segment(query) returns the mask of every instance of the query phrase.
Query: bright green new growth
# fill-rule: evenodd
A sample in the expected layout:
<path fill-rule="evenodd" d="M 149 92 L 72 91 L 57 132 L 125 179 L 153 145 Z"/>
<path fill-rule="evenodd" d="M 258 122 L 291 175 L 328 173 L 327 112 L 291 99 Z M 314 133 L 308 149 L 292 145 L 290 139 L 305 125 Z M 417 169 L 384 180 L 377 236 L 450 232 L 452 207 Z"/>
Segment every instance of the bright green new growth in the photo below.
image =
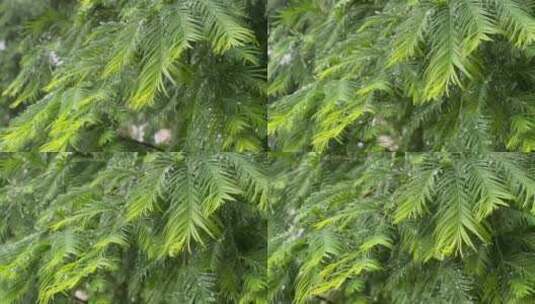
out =
<path fill-rule="evenodd" d="M 488 149 L 492 150 L 533 151 L 533 106 L 529 101 L 533 97 L 534 75 L 531 68 L 535 35 L 534 1 L 528 0 L 442 0 L 401 1 L 395 0 L 365 1 L 293 1 L 273 3 L 270 13 L 273 19 L 270 38 L 269 93 L 272 97 L 268 130 L 273 139 L 272 148 L 285 151 L 309 150 L 345 153 L 361 145 L 371 152 L 389 150 L 411 151 Z"/>
<path fill-rule="evenodd" d="M 155 133 L 161 128 L 170 129 L 173 137 L 161 146 L 164 150 L 204 150 L 261 151 L 264 147 L 265 127 L 265 29 L 264 0 L 238 0 L 226 1 L 212 0 L 178 1 L 158 0 L 112 1 L 102 0 L 77 2 L 69 1 L 49 1 L 5 0 L 0 2 L 0 25 L 3 29 L 0 36 L 7 49 L 0 53 L 1 66 L 9 66 L 8 62 L 20 64 L 0 80 L 1 101 L 12 108 L 10 115 L 13 120 L 0 136 L 3 151 L 39 150 L 52 152 L 70 150 L 89 151 L 115 149 L 132 150 L 130 128 L 146 125 L 146 133 Z M 143 141 L 155 143 L 151 136 L 144 136 Z"/>
<path fill-rule="evenodd" d="M 263 159 L 231 153 L 196 155 L 173 153 L 58 154 L 18 153 L 0 156 L 2 195 L 0 199 L 0 293 L 2 303 L 72 303 L 76 291 L 82 291 L 89 295 L 91 303 L 266 303 L 266 222 L 264 214 L 267 196 L 267 178 L 263 170 Z"/>

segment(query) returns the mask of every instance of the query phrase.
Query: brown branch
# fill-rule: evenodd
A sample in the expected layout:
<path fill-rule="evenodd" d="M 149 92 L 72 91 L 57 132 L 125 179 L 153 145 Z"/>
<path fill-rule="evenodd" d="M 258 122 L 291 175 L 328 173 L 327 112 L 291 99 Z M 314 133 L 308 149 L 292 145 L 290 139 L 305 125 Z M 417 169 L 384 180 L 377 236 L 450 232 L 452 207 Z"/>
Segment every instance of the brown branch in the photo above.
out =
<path fill-rule="evenodd" d="M 127 142 L 142 146 L 150 149 L 159 151 L 161 152 L 165 152 L 165 150 L 159 147 L 149 143 L 145 142 L 138 141 L 130 137 L 119 136 L 119 139 Z"/>

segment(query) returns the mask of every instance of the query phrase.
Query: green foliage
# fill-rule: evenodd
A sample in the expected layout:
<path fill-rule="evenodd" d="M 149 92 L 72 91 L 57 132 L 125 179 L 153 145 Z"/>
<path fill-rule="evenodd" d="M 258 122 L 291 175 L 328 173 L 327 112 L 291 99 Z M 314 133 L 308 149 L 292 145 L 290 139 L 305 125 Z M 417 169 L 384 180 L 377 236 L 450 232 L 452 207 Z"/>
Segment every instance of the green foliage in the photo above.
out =
<path fill-rule="evenodd" d="M 535 217 L 535 176 L 533 155 L 510 153 L 454 153 L 359 154 L 353 157 L 327 156 L 312 154 L 278 156 L 274 169 L 279 172 L 273 187 L 273 212 L 270 218 L 270 242 L 268 260 L 270 301 L 275 303 L 531 303 L 535 300 L 533 265 Z"/>
<path fill-rule="evenodd" d="M 371 303 L 532 303 L 535 299 L 535 267 L 533 263 L 535 220 L 535 158 L 532 154 L 510 153 L 358 153 L 350 157 L 323 155 L 319 153 L 276 153 L 255 156 L 234 153 L 204 154 L 176 153 L 117 153 L 8 153 L 0 155 L 0 217 L 0 294 L 7 303 L 69 303 L 81 290 L 89 295 L 90 303 Z"/>
<path fill-rule="evenodd" d="M 533 118 L 533 44 L 535 37 L 534 3 L 530 0 L 451 0 L 307 1 L 275 1 L 269 11 L 272 18 L 269 41 L 269 93 L 272 97 L 268 130 L 271 137 L 271 147 L 278 151 L 293 151 L 310 150 L 340 154 L 350 153 L 360 147 L 370 152 L 385 151 L 470 151 L 486 149 L 492 151 L 534 151 Z"/>
<path fill-rule="evenodd" d="M 0 4 L 0 38 L 6 50 L 0 50 L 0 62 L 6 71 L 0 80 L 0 100 L 9 114 L 6 128 L 0 133 L 0 143 L 3 151 L 37 150 L 54 152 L 59 151 L 143 150 L 144 143 L 160 145 L 163 150 L 263 151 L 266 128 L 265 113 L 266 57 L 263 51 L 266 46 L 264 0 L 149 1 L 145 0 L 46 1 L 2 0 Z M 151 137 L 161 129 L 170 130 L 171 136 L 162 142 Z"/>
<path fill-rule="evenodd" d="M 518 153 L 535 151 L 535 2 L 531 0 L 63 0 L 0 0 L 0 151 L 0 214 L 0 302 L 8 304 L 127 303 L 319 304 L 348 303 L 368 304 L 535 303 L 535 155 Z"/>
<path fill-rule="evenodd" d="M 267 193 L 267 181 L 261 158 L 230 153 L 195 155 L 180 153 L 49 154 L 29 153 L 8 153 L 0 156 L 2 196 L 0 200 L 0 295 L 3 303 L 72 303 L 76 291 L 85 291 L 93 303 L 266 303 L 266 224 L 264 206 Z"/>

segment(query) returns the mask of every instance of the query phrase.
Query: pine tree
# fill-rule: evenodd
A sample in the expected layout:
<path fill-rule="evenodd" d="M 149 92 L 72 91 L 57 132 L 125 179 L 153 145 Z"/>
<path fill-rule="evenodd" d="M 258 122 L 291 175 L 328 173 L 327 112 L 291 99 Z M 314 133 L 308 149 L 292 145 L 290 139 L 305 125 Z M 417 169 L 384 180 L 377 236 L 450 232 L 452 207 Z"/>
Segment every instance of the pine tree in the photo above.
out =
<path fill-rule="evenodd" d="M 278 160 L 279 172 L 277 190 L 273 195 L 273 214 L 270 218 L 269 273 L 269 298 L 272 303 L 487 303 L 533 303 L 535 297 L 534 230 L 535 158 L 532 154 L 506 153 L 439 153 L 363 154 L 353 157 L 324 156 L 315 153 L 300 155 L 288 155 Z"/>
<path fill-rule="evenodd" d="M 530 0 L 449 0 L 308 1 L 273 1 L 268 10 L 272 19 L 269 41 L 269 122 L 270 147 L 276 151 L 295 152 L 281 155 L 274 163 L 272 213 L 269 219 L 268 286 L 269 301 L 277 303 L 533 303 L 535 299 L 532 244 L 535 186 L 534 155 L 491 151 L 533 151 L 532 102 L 533 74 L 531 70 L 535 32 L 534 3 Z M 369 153 L 384 151 L 423 151 L 427 153 Z M 458 153 L 433 153 L 429 151 L 449 151 Z"/>
<path fill-rule="evenodd" d="M 523 152 L 535 151 L 534 86 L 535 1 L 531 0 L 87 0 L 0 0 L 0 152 L 0 206 L 0 303 L 13 304 L 112 303 L 367 304 L 535 303 L 535 155 Z"/>
<path fill-rule="evenodd" d="M 260 152 L 265 149 L 266 125 L 266 31 L 265 0 L 196 0 L 192 1 L 148 0 L 31 1 L 25 0 L 0 0 L 0 101 L 1 113 L 0 150 L 17 152 L 0 154 L 0 303 L 100 303 L 267 303 L 267 235 L 268 181 L 263 154 L 239 154 L 235 152 Z"/>
<path fill-rule="evenodd" d="M 344 154 L 362 148 L 368 151 L 472 151 L 479 150 L 500 151 L 531 151 L 535 149 L 533 127 L 533 43 L 535 39 L 534 1 L 528 0 L 406 0 L 350 1 L 346 0 L 312 1 L 275 1 L 270 12 L 273 20 L 269 40 L 269 92 L 271 96 L 269 129 L 273 149 L 287 151 L 310 150 Z"/>
<path fill-rule="evenodd" d="M 178 1 L 160 0 L 110 1 L 106 0 L 58 1 L 1 0 L 0 5 L 0 39 L 5 50 L 0 50 L 0 62 L 6 69 L 0 79 L 1 101 L 9 115 L 7 126 L 0 134 L 1 151 L 96 151 L 107 150 L 142 151 L 147 146 L 142 143 L 158 144 L 160 149 L 172 151 L 180 150 L 263 151 L 266 129 L 265 108 L 266 24 L 264 0 L 204 0 Z M 164 130 L 158 138 L 152 136 L 160 130 Z"/>
<path fill-rule="evenodd" d="M 267 249 L 265 212 L 267 195 L 267 182 L 262 158 L 230 153 L 207 155 L 191 155 L 183 153 L 93 153 L 85 155 L 66 153 L 9 153 L 0 155 L 0 217 L 0 296 L 2 303 L 70 303 L 83 294 L 96 303 L 266 303 L 266 259 Z"/>

